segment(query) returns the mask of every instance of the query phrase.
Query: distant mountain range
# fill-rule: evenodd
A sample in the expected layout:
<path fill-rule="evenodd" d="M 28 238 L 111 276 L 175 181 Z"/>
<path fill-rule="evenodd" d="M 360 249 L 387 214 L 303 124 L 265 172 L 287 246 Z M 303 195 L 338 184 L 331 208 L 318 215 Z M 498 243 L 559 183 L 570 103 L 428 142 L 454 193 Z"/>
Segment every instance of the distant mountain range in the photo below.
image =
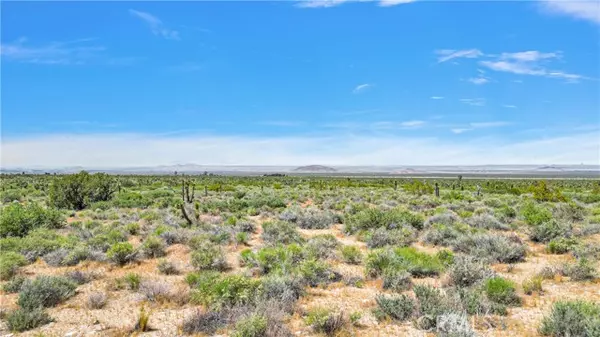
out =
<path fill-rule="evenodd" d="M 190 163 L 192 164 L 184 164 L 166 165 L 147 167 L 101 168 L 81 167 L 81 166 L 58 168 L 0 168 L 0 173 L 19 173 L 24 172 L 30 174 L 65 174 L 78 172 L 84 170 L 91 172 L 105 172 L 113 174 L 176 174 L 202 174 L 207 173 L 233 175 L 258 175 L 270 173 L 302 174 L 337 175 L 358 175 L 401 176 L 469 175 L 479 176 L 483 175 L 528 176 L 567 176 L 600 177 L 600 165 L 488 165 L 466 166 L 336 166 L 313 165 L 303 166 L 244 166 L 202 165 Z"/>

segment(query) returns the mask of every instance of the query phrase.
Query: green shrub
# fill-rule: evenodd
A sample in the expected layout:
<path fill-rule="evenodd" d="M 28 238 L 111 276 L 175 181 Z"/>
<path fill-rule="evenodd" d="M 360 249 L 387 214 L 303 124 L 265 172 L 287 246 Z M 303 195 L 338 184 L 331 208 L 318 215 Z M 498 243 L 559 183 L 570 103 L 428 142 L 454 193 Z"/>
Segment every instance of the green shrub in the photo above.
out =
<path fill-rule="evenodd" d="M 484 289 L 487 296 L 490 300 L 501 304 L 508 305 L 520 305 L 521 301 L 520 297 L 516 294 L 516 288 L 513 282 L 509 280 L 505 279 L 501 277 L 494 277 L 487 280 L 484 285 Z"/>
<path fill-rule="evenodd" d="M 572 227 L 567 223 L 559 223 L 557 220 L 553 219 L 552 220 L 536 225 L 531 229 L 530 238 L 532 241 L 545 243 L 557 238 L 563 237 L 567 237 L 571 236 Z"/>
<path fill-rule="evenodd" d="M 388 211 L 387 211 L 372 208 L 361 211 L 347 219 L 349 220 L 345 222 L 345 227 L 344 231 L 351 234 L 355 233 L 359 230 L 365 230 L 381 228 L 390 229 L 403 225 L 408 225 L 413 227 L 416 229 L 423 229 L 424 218 L 419 214 L 413 213 L 404 209 L 398 208 Z"/>
<path fill-rule="evenodd" d="M 191 297 L 192 302 L 209 306 L 217 309 L 226 306 L 249 304 L 254 301 L 260 290 L 261 284 L 260 280 L 256 280 L 251 278 L 240 275 L 220 275 L 217 273 L 202 273 L 193 278 L 189 278 L 188 282 L 193 281 L 195 288 L 192 292 Z"/>
<path fill-rule="evenodd" d="M 107 252 L 107 257 L 113 262 L 118 265 L 122 266 L 134 260 L 136 255 L 134 248 L 131 243 L 125 242 L 119 242 L 121 243 L 116 243 L 111 246 Z"/>
<path fill-rule="evenodd" d="M 341 256 L 343 261 L 350 264 L 359 264 L 362 260 L 362 254 L 360 250 L 357 246 L 345 245 L 340 248 L 340 250 Z"/>
<path fill-rule="evenodd" d="M 262 224 L 263 229 L 262 238 L 265 242 L 272 244 L 281 244 L 302 243 L 304 240 L 300 235 L 295 226 L 291 223 L 282 221 L 276 222 L 266 222 Z"/>
<path fill-rule="evenodd" d="M 142 247 L 143 254 L 147 257 L 152 258 L 157 258 L 166 255 L 165 249 L 165 245 L 164 241 L 160 238 L 155 236 L 150 236 L 143 242 Z"/>
<path fill-rule="evenodd" d="M 443 263 L 446 267 L 450 266 L 454 264 L 455 257 L 453 252 L 447 249 L 442 249 L 435 254 L 435 257 Z"/>
<path fill-rule="evenodd" d="M 77 174 L 66 175 L 53 180 L 49 190 L 49 202 L 56 207 L 61 208 L 80 210 L 85 208 L 92 203 L 99 201 L 107 201 L 111 199 L 116 189 L 116 183 L 114 178 L 104 173 L 98 173 L 91 175 L 84 171 Z"/>
<path fill-rule="evenodd" d="M 327 263 L 318 260 L 310 259 L 301 262 L 298 268 L 299 274 L 303 279 L 309 286 L 313 287 L 339 281 L 341 279 L 341 275 L 331 270 L 331 267 Z"/>
<path fill-rule="evenodd" d="M 141 277 L 139 274 L 133 273 L 127 273 L 122 279 L 122 281 L 126 284 L 127 288 L 133 291 L 137 291 L 138 290 L 141 283 Z"/>
<path fill-rule="evenodd" d="M 410 274 L 416 277 L 423 277 L 439 275 L 444 269 L 444 265 L 438 257 L 434 255 L 430 255 L 426 253 L 419 252 L 413 247 L 405 247 L 401 248 L 397 248 L 393 251 L 398 258 L 397 260 L 399 264 L 400 268 L 406 269 Z"/>
<path fill-rule="evenodd" d="M 545 202 L 554 202 L 563 201 L 563 202 L 567 200 L 565 196 L 564 196 L 559 189 L 549 187 L 545 181 L 538 181 L 537 184 L 530 186 L 529 192 L 533 193 L 533 198 L 538 201 Z"/>
<path fill-rule="evenodd" d="M 533 202 L 529 201 L 522 206 L 520 211 L 521 215 L 525 221 L 530 225 L 539 225 L 545 222 L 552 220 L 552 212 L 548 209 L 540 205 L 538 205 Z"/>
<path fill-rule="evenodd" d="M 237 232 L 235 236 L 235 239 L 236 243 L 240 244 L 247 245 L 249 240 L 249 234 L 246 232 Z"/>
<path fill-rule="evenodd" d="M 160 259 L 158 263 L 157 267 L 160 273 L 167 275 L 173 275 L 178 274 L 178 270 L 174 263 L 170 261 L 164 259 Z"/>
<path fill-rule="evenodd" d="M 20 308 L 8 313 L 5 319 L 6 321 L 7 327 L 10 331 L 17 332 L 21 332 L 37 328 L 38 327 L 49 323 L 53 321 L 49 315 L 41 308 L 36 308 L 28 309 Z"/>
<path fill-rule="evenodd" d="M 569 277 L 574 281 L 579 281 L 592 280 L 596 278 L 596 270 L 593 263 L 587 259 L 583 258 L 577 261 L 576 263 L 566 264 L 562 267 L 562 274 Z"/>
<path fill-rule="evenodd" d="M 595 337 L 599 336 L 600 328 L 600 305 L 595 303 L 583 301 L 559 301 L 554 303 L 552 308 L 550 314 L 544 317 L 539 328 L 539 333 L 545 336 L 564 337 L 578 336 L 585 337 Z"/>
<path fill-rule="evenodd" d="M 7 293 L 18 293 L 21 289 L 22 285 L 27 281 L 27 278 L 19 275 L 17 275 L 11 279 L 6 283 L 3 285 L 2 290 Z"/>
<path fill-rule="evenodd" d="M 308 312 L 305 320 L 306 324 L 312 326 L 315 331 L 318 332 L 324 333 L 328 336 L 333 336 L 345 325 L 345 321 L 341 313 L 335 313 L 328 309 L 324 308 L 314 308 Z"/>
<path fill-rule="evenodd" d="M 414 313 L 416 308 L 416 304 L 414 299 L 404 294 L 399 295 L 395 295 L 389 296 L 383 295 L 379 295 L 375 298 L 379 309 L 385 314 L 393 319 L 401 321 L 405 321 L 412 317 Z"/>
<path fill-rule="evenodd" d="M 573 238 L 569 238 L 559 237 L 560 238 L 553 239 L 548 243 L 547 250 L 549 253 L 556 254 L 564 254 L 570 251 L 579 244 L 578 240 Z"/>
<path fill-rule="evenodd" d="M 250 316 L 241 320 L 236 323 L 234 332 L 231 335 L 231 337 L 262 337 L 266 335 L 268 322 L 266 317 L 262 315 L 254 314 Z"/>
<path fill-rule="evenodd" d="M 12 252 L 5 252 L 0 254 L 0 280 L 7 280 L 11 278 L 15 274 L 19 267 L 26 265 L 27 261 L 24 256 L 20 254 Z"/>
<path fill-rule="evenodd" d="M 449 311 L 448 301 L 443 292 L 439 289 L 429 285 L 414 285 L 413 290 L 418 302 L 418 312 L 421 322 L 420 328 L 427 329 L 435 326 L 437 317 Z"/>
<path fill-rule="evenodd" d="M 358 311 L 354 312 L 352 312 L 349 316 L 350 321 L 352 325 L 357 326 L 361 325 L 360 324 L 360 320 L 362 317 L 362 313 Z"/>
<path fill-rule="evenodd" d="M 228 265 L 223 252 L 218 246 L 212 245 L 205 245 L 204 247 L 200 247 L 192 252 L 191 258 L 191 262 L 194 267 L 199 270 L 218 270 L 222 271 L 227 269 Z"/>
<path fill-rule="evenodd" d="M 19 203 L 13 203 L 0 209 L 0 238 L 11 236 L 22 237 L 26 235 L 32 230 L 38 228 L 56 229 L 62 227 L 65 223 L 62 213 L 57 210 L 44 208 L 34 203 L 31 203 L 25 206 Z"/>
<path fill-rule="evenodd" d="M 306 242 L 305 246 L 306 256 L 313 258 L 322 259 L 333 258 L 339 245 L 339 243 L 335 237 L 330 234 L 325 234 L 323 235 L 318 235 L 311 238 Z"/>
<path fill-rule="evenodd" d="M 65 277 L 53 276 L 39 276 L 31 282 L 24 283 L 19 294 L 18 303 L 21 308 L 32 310 L 37 308 L 54 306 L 75 295 L 76 283 Z"/>
<path fill-rule="evenodd" d="M 392 268 L 386 268 L 383 273 L 383 289 L 390 289 L 394 291 L 401 292 L 410 289 L 412 282 L 411 278 L 409 273 L 405 271 Z"/>

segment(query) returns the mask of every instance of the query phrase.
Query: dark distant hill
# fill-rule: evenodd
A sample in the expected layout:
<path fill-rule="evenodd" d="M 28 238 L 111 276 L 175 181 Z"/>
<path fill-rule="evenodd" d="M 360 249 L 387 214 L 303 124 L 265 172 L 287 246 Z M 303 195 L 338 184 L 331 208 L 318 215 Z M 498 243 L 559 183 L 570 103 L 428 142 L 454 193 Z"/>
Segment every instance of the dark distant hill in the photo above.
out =
<path fill-rule="evenodd" d="M 325 166 L 319 165 L 310 165 L 306 166 L 296 167 L 293 171 L 302 172 L 336 172 L 337 170 L 333 168 Z"/>

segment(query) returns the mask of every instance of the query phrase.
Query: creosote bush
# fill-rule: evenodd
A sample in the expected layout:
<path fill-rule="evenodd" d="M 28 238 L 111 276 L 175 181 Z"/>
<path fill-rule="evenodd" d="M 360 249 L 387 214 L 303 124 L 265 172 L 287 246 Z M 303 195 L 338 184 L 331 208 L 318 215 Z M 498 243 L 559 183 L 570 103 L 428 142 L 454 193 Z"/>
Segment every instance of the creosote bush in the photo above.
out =
<path fill-rule="evenodd" d="M 107 253 L 107 257 L 114 263 L 120 266 L 124 265 L 135 260 L 137 253 L 134 248 L 130 243 L 126 242 L 121 242 L 113 244 L 108 250 Z"/>

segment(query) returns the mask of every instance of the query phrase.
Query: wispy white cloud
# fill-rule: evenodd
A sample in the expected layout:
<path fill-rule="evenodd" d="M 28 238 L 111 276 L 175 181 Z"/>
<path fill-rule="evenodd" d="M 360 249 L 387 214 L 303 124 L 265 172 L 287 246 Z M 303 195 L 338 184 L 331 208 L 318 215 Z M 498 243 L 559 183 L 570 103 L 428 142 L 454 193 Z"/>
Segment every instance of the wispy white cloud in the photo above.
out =
<path fill-rule="evenodd" d="M 577 164 L 582 163 L 597 164 L 600 160 L 600 148 L 597 131 L 589 132 L 574 132 L 568 135 L 545 138 L 519 139 L 497 138 L 489 136 L 482 138 L 469 136 L 453 138 L 389 136 L 353 136 L 344 133 L 318 137 L 308 136 L 259 137 L 245 136 L 216 136 L 191 134 L 172 136 L 162 136 L 143 134 L 86 134 L 39 135 L 13 139 L 4 138 L 0 146 L 2 153 L 2 168 L 39 166 L 50 167 L 81 166 L 95 168 L 128 167 L 167 165 L 177 162 L 195 163 L 210 165 L 305 165 L 309 163 L 318 163 L 326 165 L 441 165 L 514 164 Z"/>
<path fill-rule="evenodd" d="M 476 58 L 480 57 L 484 55 L 480 50 L 476 49 L 460 50 L 445 49 L 441 50 L 436 50 L 435 52 L 438 56 L 438 63 L 442 63 L 453 59 L 462 58 Z"/>
<path fill-rule="evenodd" d="M 145 22 L 150 28 L 153 34 L 157 36 L 160 36 L 166 39 L 174 40 L 178 40 L 180 39 L 178 31 L 166 28 L 161 20 L 155 16 L 149 13 L 130 9 L 129 13 Z"/>
<path fill-rule="evenodd" d="M 356 94 L 357 94 L 361 93 L 374 86 L 373 84 L 365 83 L 366 84 L 361 84 L 357 86 L 353 89 L 353 93 Z"/>
<path fill-rule="evenodd" d="M 467 79 L 467 81 L 477 85 L 481 85 L 485 84 L 489 82 L 489 79 L 483 76 L 477 76 L 479 77 L 471 78 Z"/>
<path fill-rule="evenodd" d="M 303 8 L 325 8 L 337 6 L 350 1 L 351 0 L 302 0 L 298 1 L 295 5 L 298 7 Z"/>
<path fill-rule="evenodd" d="M 431 96 L 430 99 L 436 100 L 440 100 L 445 98 L 444 97 L 440 96 Z"/>
<path fill-rule="evenodd" d="M 373 2 L 377 3 L 380 7 L 388 7 L 393 6 L 410 3 L 417 0 L 298 0 L 295 5 L 296 7 L 305 8 L 326 8 L 333 7 L 341 5 L 345 3 L 356 2 Z"/>
<path fill-rule="evenodd" d="M 511 123 L 503 121 L 493 121 L 491 122 L 473 122 L 468 124 L 468 125 L 456 128 L 452 128 L 451 131 L 452 132 L 456 134 L 460 134 L 477 129 L 488 128 L 501 127 L 506 126 L 511 124 Z"/>
<path fill-rule="evenodd" d="M 567 80 L 569 82 L 576 82 L 582 79 L 588 79 L 585 76 L 577 74 L 573 74 L 561 71 L 548 70 L 535 62 L 528 62 L 516 61 L 516 62 L 500 60 L 494 61 L 481 61 L 480 64 L 481 65 L 495 71 L 501 72 L 505 72 L 522 75 L 541 76 L 551 78 L 555 78 Z"/>
<path fill-rule="evenodd" d="M 321 125 L 321 127 L 328 128 L 345 130 L 370 132 L 371 131 L 382 131 L 389 130 L 387 131 L 416 129 L 424 127 L 427 123 L 426 121 L 416 120 L 411 120 L 402 122 L 394 121 L 385 121 L 363 122 L 357 122 L 351 121 L 331 123 Z"/>
<path fill-rule="evenodd" d="M 486 102 L 485 98 L 464 98 L 459 100 L 461 101 L 459 102 L 473 106 L 483 106 L 487 103 Z"/>
<path fill-rule="evenodd" d="M 485 58 L 479 61 L 479 65 L 491 70 L 501 72 L 506 72 L 521 75 L 543 76 L 544 77 L 562 79 L 572 83 L 577 82 L 583 79 L 589 79 L 588 77 L 559 70 L 553 70 L 548 68 L 545 64 L 553 60 L 562 58 L 562 52 L 543 52 L 532 50 L 517 52 L 505 52 L 498 54 L 486 54 L 477 49 L 459 50 L 446 49 L 444 50 L 435 50 L 438 58 L 438 63 L 442 63 L 451 60 L 459 58 L 467 58 L 471 59 L 480 58 Z M 468 79 L 469 82 L 480 85 L 489 82 L 489 78 L 481 75 L 480 76 Z M 484 74 L 482 69 L 477 70 Z"/>
<path fill-rule="evenodd" d="M 503 104 L 503 107 L 507 108 L 511 108 L 513 109 L 518 107 L 514 105 L 509 105 L 505 104 L 504 106 Z"/>
<path fill-rule="evenodd" d="M 401 122 L 400 125 L 401 127 L 410 128 L 416 128 L 424 126 L 426 123 L 425 121 L 419 120 L 411 120 L 413 121 L 409 121 Z"/>
<path fill-rule="evenodd" d="M 378 4 L 379 6 L 384 7 L 395 6 L 397 5 L 410 3 L 415 1 L 417 0 L 380 0 Z"/>
<path fill-rule="evenodd" d="M 581 1 L 565 0 L 552 0 L 550 1 L 541 1 L 540 6 L 543 11 L 549 13 L 563 15 L 573 17 L 577 19 L 586 20 L 596 24 L 600 24 L 600 3 L 596 0 Z"/>
<path fill-rule="evenodd" d="M 53 42 L 41 45 L 27 45 L 27 38 L 21 38 L 12 43 L 2 43 L 0 46 L 0 53 L 5 60 L 25 63 L 55 65 L 82 65 L 99 58 L 101 54 L 107 48 L 93 43 L 96 39 L 81 39 L 63 42 Z"/>

